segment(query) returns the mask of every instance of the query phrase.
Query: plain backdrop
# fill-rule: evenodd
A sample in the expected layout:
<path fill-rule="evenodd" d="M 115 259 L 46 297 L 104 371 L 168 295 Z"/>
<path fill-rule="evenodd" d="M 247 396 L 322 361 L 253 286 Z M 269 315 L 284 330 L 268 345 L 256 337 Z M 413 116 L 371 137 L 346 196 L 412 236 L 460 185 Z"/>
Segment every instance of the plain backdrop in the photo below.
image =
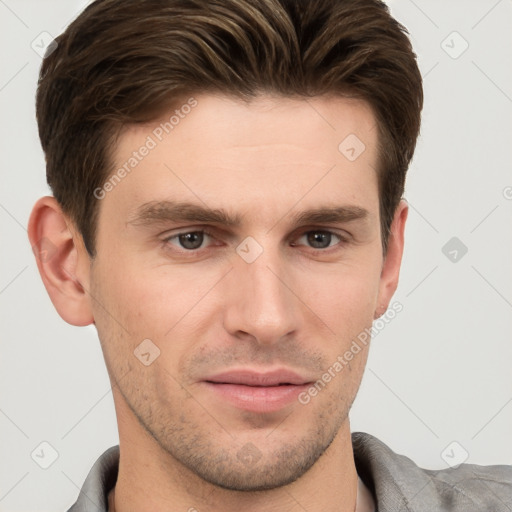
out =
<path fill-rule="evenodd" d="M 405 191 L 411 208 L 400 285 L 395 297 L 404 308 L 374 339 L 363 383 L 351 414 L 352 430 L 371 433 L 426 468 L 448 468 L 447 456 L 477 464 L 512 464 L 512 342 L 512 173 L 511 169 L 512 117 L 512 0 L 397 0 L 390 2 L 393 15 L 409 29 L 424 79 L 425 101 L 422 130 Z M 27 238 L 26 227 L 31 208 L 38 197 L 50 193 L 46 185 L 44 157 L 39 145 L 34 110 L 34 97 L 41 58 L 32 46 L 42 32 L 57 36 L 87 3 L 78 1 L 0 0 L 0 123 L 1 165 L 0 212 L 1 234 L 0 287 L 1 320 L 0 399 L 0 511 L 65 511 L 75 500 L 87 474 L 97 457 L 118 440 L 111 392 L 95 329 L 72 327 L 60 319 L 46 294 Z M 34 453 L 57 459 L 45 470 Z"/>

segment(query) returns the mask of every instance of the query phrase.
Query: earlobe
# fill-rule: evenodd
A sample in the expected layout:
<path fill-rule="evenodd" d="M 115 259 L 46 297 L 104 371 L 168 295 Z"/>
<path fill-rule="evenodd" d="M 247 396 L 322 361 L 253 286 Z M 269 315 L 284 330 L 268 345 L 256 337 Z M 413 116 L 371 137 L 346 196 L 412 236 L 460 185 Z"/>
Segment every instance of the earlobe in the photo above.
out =
<path fill-rule="evenodd" d="M 90 305 L 89 286 L 89 258 L 79 234 L 75 232 L 69 220 L 63 212 L 55 198 L 50 196 L 46 196 L 39 199 L 34 206 L 30 218 L 28 228 L 28 235 L 41 277 L 52 302 L 60 316 L 67 322 L 73 325 L 80 326 L 88 325 L 94 322 Z"/>
<path fill-rule="evenodd" d="M 396 210 L 392 224 L 389 237 L 387 250 L 382 269 L 380 280 L 378 300 L 377 302 L 378 306 L 375 312 L 375 318 L 382 316 L 388 307 L 392 297 L 395 292 L 398 285 L 400 269 L 404 245 L 404 236 L 405 226 L 408 214 L 408 206 L 406 200 L 401 200 Z"/>
<path fill-rule="evenodd" d="M 381 317 L 387 309 L 387 305 L 378 305 L 376 309 L 374 315 L 374 320 L 375 320 Z"/>

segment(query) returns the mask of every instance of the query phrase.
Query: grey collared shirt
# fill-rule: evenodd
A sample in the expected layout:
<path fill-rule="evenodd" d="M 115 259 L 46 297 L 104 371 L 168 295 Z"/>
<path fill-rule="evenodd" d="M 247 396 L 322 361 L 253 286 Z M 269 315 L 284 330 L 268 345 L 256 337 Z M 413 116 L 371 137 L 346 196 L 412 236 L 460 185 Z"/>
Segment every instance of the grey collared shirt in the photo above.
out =
<path fill-rule="evenodd" d="M 451 468 L 440 470 L 426 470 L 419 467 L 407 457 L 395 453 L 377 438 L 365 433 L 353 433 L 352 438 L 355 462 L 358 474 L 373 495 L 378 512 L 512 512 L 512 466 L 484 466 L 464 464 L 455 469 Z M 108 512 L 107 495 L 116 484 L 119 460 L 119 447 L 115 446 L 107 450 L 95 463 L 86 479 L 76 503 L 67 512 Z"/>

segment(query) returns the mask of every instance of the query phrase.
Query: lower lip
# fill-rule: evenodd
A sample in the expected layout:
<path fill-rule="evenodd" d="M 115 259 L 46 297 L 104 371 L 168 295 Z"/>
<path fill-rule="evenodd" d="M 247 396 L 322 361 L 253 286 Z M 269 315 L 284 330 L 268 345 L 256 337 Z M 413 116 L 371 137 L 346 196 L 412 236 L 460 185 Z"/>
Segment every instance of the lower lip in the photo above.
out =
<path fill-rule="evenodd" d="M 203 382 L 207 388 L 215 393 L 238 408 L 248 411 L 263 413 L 275 412 L 283 408 L 287 405 L 297 400 L 298 395 L 302 392 L 306 390 L 309 384 L 301 385 L 291 385 L 271 386 L 263 387 L 221 383 Z"/>

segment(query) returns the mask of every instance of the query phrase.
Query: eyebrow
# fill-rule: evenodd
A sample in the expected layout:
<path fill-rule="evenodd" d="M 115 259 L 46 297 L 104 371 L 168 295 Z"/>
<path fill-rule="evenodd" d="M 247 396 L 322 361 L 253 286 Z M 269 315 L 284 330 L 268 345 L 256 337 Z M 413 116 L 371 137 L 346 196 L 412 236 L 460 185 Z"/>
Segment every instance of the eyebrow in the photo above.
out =
<path fill-rule="evenodd" d="M 242 215 L 233 215 L 221 209 L 212 209 L 194 203 L 165 200 L 166 201 L 154 201 L 142 204 L 135 211 L 128 219 L 127 224 L 137 226 L 147 226 L 169 222 L 186 222 L 216 224 L 230 227 L 239 226 L 242 222 Z M 343 223 L 366 219 L 370 216 L 368 210 L 357 206 L 346 206 L 322 207 L 291 214 L 291 223 L 297 225 L 328 223 L 326 224 Z"/>

